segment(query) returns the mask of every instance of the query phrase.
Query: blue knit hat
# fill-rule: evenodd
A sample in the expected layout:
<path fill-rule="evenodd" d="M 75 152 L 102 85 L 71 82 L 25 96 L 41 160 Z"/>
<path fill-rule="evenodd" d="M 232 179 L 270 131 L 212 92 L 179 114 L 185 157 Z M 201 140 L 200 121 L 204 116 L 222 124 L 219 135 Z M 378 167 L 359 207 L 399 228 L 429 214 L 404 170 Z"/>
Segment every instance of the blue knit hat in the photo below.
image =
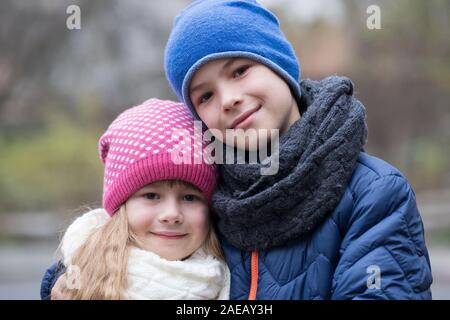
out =
<path fill-rule="evenodd" d="M 252 59 L 269 67 L 286 81 L 298 103 L 300 99 L 301 93 L 299 86 L 300 72 L 300 66 L 291 45 L 282 32 L 277 17 L 255 1 L 247 0 L 197 0 L 184 9 L 176 18 L 165 51 L 165 70 L 167 78 L 178 97 L 182 101 L 191 109 L 194 115 L 198 116 L 189 97 L 189 87 L 193 76 L 200 67 L 210 61 L 221 58 L 239 57 Z"/>

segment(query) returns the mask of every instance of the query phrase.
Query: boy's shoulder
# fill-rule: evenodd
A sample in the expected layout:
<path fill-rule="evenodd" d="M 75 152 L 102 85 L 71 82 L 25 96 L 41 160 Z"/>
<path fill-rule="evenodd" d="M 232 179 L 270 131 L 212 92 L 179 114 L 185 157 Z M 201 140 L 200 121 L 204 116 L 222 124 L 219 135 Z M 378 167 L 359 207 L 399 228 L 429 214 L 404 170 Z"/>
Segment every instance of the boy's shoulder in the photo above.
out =
<path fill-rule="evenodd" d="M 383 177 L 392 175 L 403 176 L 399 170 L 392 165 L 385 161 L 381 159 L 363 152 L 361 152 L 357 161 L 357 165 L 354 171 L 354 174 L 368 175 L 368 178 L 375 179 Z"/>
<path fill-rule="evenodd" d="M 365 190 L 370 185 L 376 181 L 384 181 L 387 183 L 390 181 L 396 180 L 400 183 L 409 185 L 409 183 L 400 171 L 392 165 L 381 159 L 363 152 L 361 152 L 358 159 L 349 185 L 350 189 L 354 192 Z"/>
<path fill-rule="evenodd" d="M 420 214 L 417 208 L 415 196 L 413 189 L 408 181 L 397 168 L 383 160 L 362 152 L 359 157 L 352 176 L 342 199 L 337 209 L 333 213 L 332 217 L 336 224 L 342 227 L 341 232 L 346 234 L 351 226 L 353 229 L 353 234 L 361 234 L 365 231 L 370 230 L 375 224 L 379 224 L 380 232 L 384 230 L 391 231 L 402 226 L 393 216 L 401 217 L 402 221 L 406 223 L 405 226 L 411 230 L 418 230 Z"/>

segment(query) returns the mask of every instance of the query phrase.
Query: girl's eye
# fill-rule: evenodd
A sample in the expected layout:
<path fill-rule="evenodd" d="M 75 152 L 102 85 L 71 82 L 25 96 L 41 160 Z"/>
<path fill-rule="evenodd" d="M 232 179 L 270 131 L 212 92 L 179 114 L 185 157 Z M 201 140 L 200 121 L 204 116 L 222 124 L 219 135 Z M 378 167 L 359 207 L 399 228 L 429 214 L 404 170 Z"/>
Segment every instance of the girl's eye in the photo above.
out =
<path fill-rule="evenodd" d="M 199 98 L 199 103 L 201 104 L 206 102 L 211 98 L 212 94 L 211 92 L 208 92 L 204 94 Z"/>
<path fill-rule="evenodd" d="M 186 195 L 182 198 L 186 201 L 192 202 L 193 201 L 198 200 L 198 197 L 196 195 L 188 194 L 190 195 Z"/>
<path fill-rule="evenodd" d="M 244 65 L 246 66 L 242 66 L 237 69 L 233 72 L 233 78 L 237 78 L 243 75 L 247 70 L 250 66 L 248 65 Z"/>
<path fill-rule="evenodd" d="M 146 199 L 150 200 L 154 200 L 159 199 L 159 195 L 155 193 L 147 193 L 143 195 Z"/>

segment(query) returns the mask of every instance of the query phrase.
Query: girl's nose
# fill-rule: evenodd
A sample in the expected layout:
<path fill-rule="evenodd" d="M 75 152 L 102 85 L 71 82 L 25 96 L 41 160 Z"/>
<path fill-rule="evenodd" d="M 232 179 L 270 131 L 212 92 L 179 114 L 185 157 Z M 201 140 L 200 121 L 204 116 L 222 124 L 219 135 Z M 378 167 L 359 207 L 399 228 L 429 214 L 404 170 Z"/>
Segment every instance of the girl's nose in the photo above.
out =
<path fill-rule="evenodd" d="M 159 216 L 159 220 L 161 223 L 172 224 L 182 224 L 183 222 L 183 216 L 181 208 L 177 201 L 168 201 L 166 205 L 165 204 L 163 208 L 161 208 L 161 212 Z"/>

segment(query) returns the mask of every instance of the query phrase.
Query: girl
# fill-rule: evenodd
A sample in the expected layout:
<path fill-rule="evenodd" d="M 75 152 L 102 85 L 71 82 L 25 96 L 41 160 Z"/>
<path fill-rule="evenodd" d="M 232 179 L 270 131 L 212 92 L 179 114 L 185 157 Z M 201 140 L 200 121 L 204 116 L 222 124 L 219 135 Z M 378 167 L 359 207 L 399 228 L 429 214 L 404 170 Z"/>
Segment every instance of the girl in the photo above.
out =
<path fill-rule="evenodd" d="M 216 167 L 203 162 L 196 164 L 177 164 L 173 155 L 185 154 L 190 150 L 189 143 L 194 137 L 193 119 L 189 112 L 182 104 L 151 99 L 138 106 L 130 109 L 121 114 L 110 126 L 99 142 L 100 156 L 105 166 L 103 200 L 103 209 L 94 210 L 78 218 L 66 231 L 61 244 L 64 267 L 68 269 L 67 283 L 61 290 L 62 297 L 70 299 L 229 299 L 229 272 L 222 258 L 220 247 L 213 229 L 208 209 L 217 179 Z M 46 272 L 41 289 L 41 298 L 47 298 L 55 281 L 55 268 Z M 192 159 L 202 156 L 194 151 L 191 155 Z M 173 128 L 180 130 L 181 134 L 173 133 Z"/>

